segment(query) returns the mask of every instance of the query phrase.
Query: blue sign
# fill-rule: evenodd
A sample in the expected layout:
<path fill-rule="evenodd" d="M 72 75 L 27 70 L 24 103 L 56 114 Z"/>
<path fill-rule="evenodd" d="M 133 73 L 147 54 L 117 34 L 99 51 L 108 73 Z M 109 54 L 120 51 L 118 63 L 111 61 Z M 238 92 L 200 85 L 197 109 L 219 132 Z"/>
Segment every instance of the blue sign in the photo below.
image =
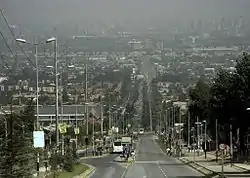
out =
<path fill-rule="evenodd" d="M 33 134 L 33 142 L 34 148 L 44 148 L 45 146 L 45 144 L 44 131 L 34 131 Z"/>

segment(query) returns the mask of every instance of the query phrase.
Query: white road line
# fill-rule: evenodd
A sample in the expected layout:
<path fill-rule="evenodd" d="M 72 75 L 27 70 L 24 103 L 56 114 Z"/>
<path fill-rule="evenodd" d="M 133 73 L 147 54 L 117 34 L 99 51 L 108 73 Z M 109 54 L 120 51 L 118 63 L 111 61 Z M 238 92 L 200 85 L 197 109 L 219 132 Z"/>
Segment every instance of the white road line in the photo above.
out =
<path fill-rule="evenodd" d="M 91 178 L 94 174 L 96 172 L 96 168 L 94 167 L 92 168 L 94 169 L 87 177 L 87 178 Z"/>
<path fill-rule="evenodd" d="M 142 140 L 138 139 L 136 146 L 135 151 L 134 161 L 136 161 L 137 156 L 139 153 L 139 149 L 140 141 Z"/>
<path fill-rule="evenodd" d="M 158 165 L 158 166 L 165 178 L 167 178 L 167 174 L 165 173 L 160 165 Z"/>
<path fill-rule="evenodd" d="M 121 177 L 121 178 L 125 178 L 125 176 L 129 167 L 134 163 L 129 163 L 125 168 L 125 169 L 122 174 Z"/>

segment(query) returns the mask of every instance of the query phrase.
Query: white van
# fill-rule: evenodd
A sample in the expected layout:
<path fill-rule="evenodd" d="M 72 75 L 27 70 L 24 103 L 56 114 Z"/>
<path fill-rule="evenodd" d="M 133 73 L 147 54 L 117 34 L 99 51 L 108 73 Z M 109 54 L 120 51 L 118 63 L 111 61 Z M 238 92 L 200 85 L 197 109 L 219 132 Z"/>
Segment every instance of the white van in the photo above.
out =
<path fill-rule="evenodd" d="M 114 141 L 113 144 L 113 153 L 122 153 L 123 151 L 123 146 L 121 140 L 117 141 Z"/>

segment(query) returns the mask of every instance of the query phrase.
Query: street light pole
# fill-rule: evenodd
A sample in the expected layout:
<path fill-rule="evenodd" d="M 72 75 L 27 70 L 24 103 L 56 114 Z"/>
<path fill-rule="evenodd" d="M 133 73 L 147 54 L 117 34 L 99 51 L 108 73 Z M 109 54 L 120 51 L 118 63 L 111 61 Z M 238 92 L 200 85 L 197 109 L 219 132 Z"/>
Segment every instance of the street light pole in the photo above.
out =
<path fill-rule="evenodd" d="M 103 129 L 104 131 L 103 124 L 104 120 L 103 119 L 103 106 L 102 97 L 104 96 L 101 96 L 101 134 L 103 137 Z"/>
<path fill-rule="evenodd" d="M 230 154 L 231 166 L 232 168 L 233 154 L 233 140 L 232 127 L 232 123 L 230 123 Z"/>
<path fill-rule="evenodd" d="M 59 124 L 58 109 L 58 68 L 57 53 L 57 39 L 55 39 L 54 42 L 54 54 L 55 52 L 54 56 L 55 54 L 54 58 L 55 72 L 55 84 L 56 100 L 55 109 L 56 125 L 56 145 L 58 150 L 59 144 Z"/>
<path fill-rule="evenodd" d="M 36 76 L 36 123 L 34 127 L 35 130 L 40 130 L 39 123 L 39 75 L 38 58 L 38 46 L 44 43 L 33 43 L 29 42 L 24 39 L 16 39 L 16 41 L 21 43 L 30 44 L 35 46 L 35 54 Z M 38 151 L 37 153 L 37 176 L 39 176 L 40 160 L 40 156 Z M 51 42 L 50 38 L 49 40 L 46 40 L 46 43 L 50 43 Z"/>
<path fill-rule="evenodd" d="M 165 134 L 167 137 L 167 129 L 169 124 L 168 121 L 168 110 L 165 110 L 165 120 L 164 118 L 165 126 Z"/>
<path fill-rule="evenodd" d="M 205 155 L 205 159 L 207 159 L 207 133 L 206 135 L 207 129 L 207 125 L 206 120 L 204 120 L 205 132 L 204 130 L 205 134 L 204 132 L 205 140 L 204 138 L 205 144 L 204 142 Z"/>
<path fill-rule="evenodd" d="M 39 75 L 38 60 L 38 44 L 35 44 L 35 53 L 36 69 L 36 129 L 39 130 Z"/>
<path fill-rule="evenodd" d="M 92 156 L 95 156 L 95 121 L 93 115 L 92 117 L 92 123 L 93 121 L 92 126 L 92 133 L 93 141 L 92 145 L 93 147 L 93 151 L 94 155 Z"/>
<path fill-rule="evenodd" d="M 190 149 L 190 112 L 188 110 L 188 149 Z"/>
<path fill-rule="evenodd" d="M 58 99 L 59 101 L 58 94 L 58 71 L 57 50 L 58 47 L 57 42 L 57 38 L 53 37 L 49 39 L 45 42 L 47 43 L 54 42 L 54 66 L 55 82 L 55 94 L 56 98 L 55 107 L 55 111 L 56 127 L 56 149 L 58 152 L 59 146 L 59 119 L 58 114 L 59 116 L 58 112 L 59 112 L 58 106 L 59 108 L 58 103 Z"/>
<path fill-rule="evenodd" d="M 39 79 L 38 74 L 39 76 L 38 61 L 38 44 L 35 44 L 35 55 L 36 71 L 36 130 L 39 130 L 39 81 L 38 81 Z M 38 151 L 37 153 L 37 176 L 39 176 L 40 164 L 40 156 Z"/>
<path fill-rule="evenodd" d="M 219 152 L 218 143 L 218 119 L 216 118 L 215 128 L 216 130 L 216 162 L 218 162 L 218 150 Z"/>
<path fill-rule="evenodd" d="M 125 123 L 124 116 L 124 111 L 122 114 L 122 133 L 124 137 L 124 128 L 125 125 L 124 121 Z"/>
<path fill-rule="evenodd" d="M 88 83 L 87 85 L 88 79 L 88 72 L 87 67 L 87 63 L 86 61 L 85 68 L 85 115 L 86 119 L 85 117 L 86 121 L 86 134 L 88 137 L 89 133 L 88 125 L 89 123 L 88 108 L 88 103 L 87 105 L 88 99 Z"/>
<path fill-rule="evenodd" d="M 110 130 L 112 126 L 110 125 L 112 125 L 111 121 L 112 123 L 111 118 L 111 110 L 109 105 L 108 115 L 108 119 L 109 121 L 108 126 L 109 130 Z"/>

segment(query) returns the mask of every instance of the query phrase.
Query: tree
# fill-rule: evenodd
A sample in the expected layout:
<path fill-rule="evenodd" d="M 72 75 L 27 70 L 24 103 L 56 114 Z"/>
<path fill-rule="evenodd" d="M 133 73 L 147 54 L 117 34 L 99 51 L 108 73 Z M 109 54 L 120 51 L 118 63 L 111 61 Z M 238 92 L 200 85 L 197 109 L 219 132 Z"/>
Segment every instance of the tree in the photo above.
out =
<path fill-rule="evenodd" d="M 162 111 L 163 102 L 162 97 L 158 90 L 157 84 L 157 80 L 152 80 L 151 85 L 151 94 L 150 92 L 151 98 L 150 96 L 151 100 L 152 116 L 153 128 L 155 129 L 157 125 L 159 116 Z"/>
<path fill-rule="evenodd" d="M 197 82 L 197 83 L 194 88 L 189 91 L 189 95 L 191 102 L 190 106 L 189 104 L 189 109 L 191 114 L 191 118 L 193 118 L 192 123 L 194 123 L 196 119 L 194 118 L 198 117 L 201 120 L 207 120 L 209 112 L 209 108 L 210 92 L 210 88 L 208 84 L 203 81 L 205 80 L 201 79 Z"/>
<path fill-rule="evenodd" d="M 148 93 L 148 87 L 146 81 L 143 85 L 143 103 L 142 114 L 141 123 L 144 128 L 148 127 L 150 124 L 149 108 Z"/>
<path fill-rule="evenodd" d="M 208 128 L 215 139 L 215 120 L 218 120 L 219 128 L 219 139 L 224 143 L 229 144 L 229 128 L 230 124 L 233 125 L 233 135 L 239 138 L 235 139 L 240 141 L 239 147 L 242 153 L 246 150 L 245 145 L 245 135 L 247 134 L 248 128 L 250 124 L 249 120 L 250 114 L 247 110 L 250 106 L 250 56 L 247 54 L 243 54 L 243 57 L 237 61 L 236 69 L 233 73 L 225 70 L 220 70 L 213 80 L 211 87 L 206 86 L 201 80 L 199 81 L 194 89 L 190 90 L 189 94 L 191 102 L 189 109 L 192 115 L 190 116 L 196 116 L 208 118 L 209 127 Z M 240 131 L 239 137 L 238 137 L 236 133 L 236 129 Z"/>
<path fill-rule="evenodd" d="M 250 83 L 249 85 L 250 77 L 250 58 L 248 54 L 244 54 L 242 58 L 238 61 L 236 67 L 236 71 L 231 73 L 226 71 L 222 71 L 218 74 L 212 87 L 212 97 L 211 102 L 214 115 L 218 115 L 218 121 L 223 129 L 223 140 L 227 143 L 229 143 L 228 135 L 229 131 L 229 124 L 233 124 L 233 132 L 236 133 L 236 129 L 240 129 L 240 134 L 239 138 L 240 142 L 240 148 L 243 152 L 245 150 L 244 135 L 246 134 L 249 124 L 248 117 L 249 119 L 249 114 L 246 110 L 250 105 L 249 99 L 250 97 Z"/>
<path fill-rule="evenodd" d="M 32 113 L 33 113 L 32 109 L 32 105 L 28 105 L 23 112 L 19 115 L 13 113 L 11 108 L 11 113 L 5 115 L 5 127 L 7 128 L 7 132 L 3 139 L 3 143 L 1 146 L 1 157 L 2 159 L 0 163 L 0 171 L 2 176 L 5 177 L 15 178 L 22 177 L 31 177 L 34 169 L 35 168 L 34 163 L 35 163 L 34 150 L 32 147 L 32 136 L 33 126 Z"/>

